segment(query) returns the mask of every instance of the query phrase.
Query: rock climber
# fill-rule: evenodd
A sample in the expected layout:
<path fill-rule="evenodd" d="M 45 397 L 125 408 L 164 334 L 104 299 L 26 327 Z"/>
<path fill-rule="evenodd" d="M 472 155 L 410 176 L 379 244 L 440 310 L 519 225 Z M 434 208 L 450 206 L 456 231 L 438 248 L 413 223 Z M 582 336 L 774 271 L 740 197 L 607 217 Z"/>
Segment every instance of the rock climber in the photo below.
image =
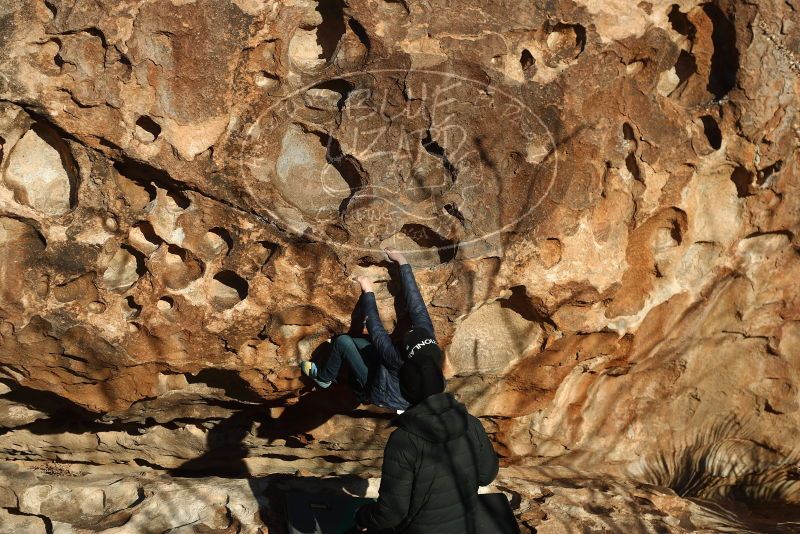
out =
<path fill-rule="evenodd" d="M 310 361 L 303 361 L 300 366 L 303 374 L 312 378 L 320 388 L 328 388 L 336 378 L 343 362 L 347 363 L 356 383 L 356 391 L 360 401 L 399 411 L 405 410 L 410 405 L 400 392 L 398 372 L 405 361 L 425 356 L 441 363 L 442 353 L 435 338 L 433 325 L 415 280 L 411 265 L 400 251 L 385 249 L 386 256 L 399 266 L 403 297 L 412 327 L 404 336 L 400 347 L 396 346 L 381 322 L 371 281 L 368 277 L 363 276 L 356 278 L 362 290 L 356 309 L 357 325 L 365 319 L 369 339 L 342 334 L 332 339 L 332 350 L 327 360 L 320 367 Z"/>
<path fill-rule="evenodd" d="M 481 423 L 449 393 L 444 392 L 445 382 L 438 360 L 426 355 L 415 356 L 404 363 L 399 372 L 399 390 L 412 407 L 394 419 L 392 424 L 397 427 L 391 434 L 385 447 L 378 501 L 359 508 L 356 514 L 356 530 L 364 532 L 401 532 L 405 534 L 480 534 L 501 532 L 495 520 L 478 501 L 478 487 L 489 484 L 498 473 L 498 458 Z"/>

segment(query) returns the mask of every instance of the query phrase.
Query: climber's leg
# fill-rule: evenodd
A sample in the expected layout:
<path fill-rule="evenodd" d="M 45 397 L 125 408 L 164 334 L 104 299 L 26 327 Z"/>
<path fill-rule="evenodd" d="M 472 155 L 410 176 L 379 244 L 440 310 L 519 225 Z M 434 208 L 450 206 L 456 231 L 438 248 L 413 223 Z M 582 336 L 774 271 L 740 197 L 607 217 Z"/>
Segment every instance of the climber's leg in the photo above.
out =
<path fill-rule="evenodd" d="M 354 367 L 355 380 L 361 391 L 365 393 L 372 376 L 378 364 L 379 359 L 374 345 L 366 338 L 356 337 L 352 339 L 361 357 L 360 362 L 364 365 L 357 370 Z"/>
<path fill-rule="evenodd" d="M 354 338 L 348 335 L 339 335 L 333 341 L 333 347 L 330 355 L 325 364 L 319 367 L 317 373 L 317 379 L 326 382 L 334 380 L 337 376 L 339 372 L 343 361 L 346 361 L 353 373 L 356 383 L 363 389 L 367 383 L 369 372 L 368 367 L 361 353 L 362 350 L 367 350 L 371 345 L 367 340 L 359 338 Z"/>

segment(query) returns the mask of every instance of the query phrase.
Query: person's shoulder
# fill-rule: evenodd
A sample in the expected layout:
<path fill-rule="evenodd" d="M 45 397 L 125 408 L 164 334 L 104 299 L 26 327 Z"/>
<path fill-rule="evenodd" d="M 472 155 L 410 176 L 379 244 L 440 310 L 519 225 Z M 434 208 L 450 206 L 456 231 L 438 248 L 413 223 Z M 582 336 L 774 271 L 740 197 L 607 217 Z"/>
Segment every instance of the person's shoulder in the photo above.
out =
<path fill-rule="evenodd" d="M 405 449 L 413 445 L 415 435 L 402 427 L 397 427 L 389 434 L 389 438 L 386 442 L 386 449 Z"/>
<path fill-rule="evenodd" d="M 413 457 L 418 448 L 417 443 L 418 437 L 402 427 L 398 427 L 393 430 L 388 439 L 385 448 L 385 454 L 394 455 L 401 455 L 404 457 Z"/>

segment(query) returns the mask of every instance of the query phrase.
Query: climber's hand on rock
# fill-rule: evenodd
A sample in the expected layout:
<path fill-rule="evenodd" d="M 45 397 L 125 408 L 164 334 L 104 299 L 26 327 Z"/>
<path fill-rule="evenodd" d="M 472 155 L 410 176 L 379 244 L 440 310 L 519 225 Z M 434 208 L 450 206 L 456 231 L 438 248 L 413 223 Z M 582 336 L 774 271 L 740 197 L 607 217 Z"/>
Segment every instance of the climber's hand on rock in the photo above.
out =
<path fill-rule="evenodd" d="M 394 261 L 400 265 L 408 264 L 408 262 L 402 253 L 394 249 L 390 249 L 386 248 L 385 252 L 390 260 Z"/>
<path fill-rule="evenodd" d="M 366 276 L 360 276 L 355 279 L 360 285 L 363 292 L 372 292 L 373 290 L 372 283 L 370 279 Z"/>

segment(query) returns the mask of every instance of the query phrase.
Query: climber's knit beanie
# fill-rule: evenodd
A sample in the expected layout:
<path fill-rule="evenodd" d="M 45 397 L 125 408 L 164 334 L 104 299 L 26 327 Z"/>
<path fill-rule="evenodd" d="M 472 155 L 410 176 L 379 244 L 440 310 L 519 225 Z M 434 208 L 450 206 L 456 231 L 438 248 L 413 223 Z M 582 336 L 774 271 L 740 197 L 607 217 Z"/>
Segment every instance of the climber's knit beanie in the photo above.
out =
<path fill-rule="evenodd" d="M 433 337 L 426 329 L 420 328 L 413 328 L 407 333 L 403 339 L 403 355 L 405 360 L 409 360 L 417 357 L 424 356 L 433 357 L 441 366 L 442 358 L 442 352 L 436 341 Z"/>
<path fill-rule="evenodd" d="M 430 396 L 445 391 L 445 380 L 437 359 L 428 355 L 415 355 L 402 365 L 399 371 L 399 384 L 401 394 L 412 406 Z"/>

